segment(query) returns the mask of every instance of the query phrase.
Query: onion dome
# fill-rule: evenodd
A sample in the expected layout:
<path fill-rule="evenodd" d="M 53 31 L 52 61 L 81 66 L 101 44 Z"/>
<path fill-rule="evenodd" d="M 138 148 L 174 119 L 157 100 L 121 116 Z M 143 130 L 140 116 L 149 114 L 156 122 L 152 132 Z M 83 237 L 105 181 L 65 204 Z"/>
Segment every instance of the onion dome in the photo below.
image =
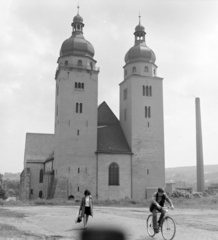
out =
<path fill-rule="evenodd" d="M 140 21 L 139 19 L 139 23 L 135 28 L 135 33 L 134 31 L 135 39 L 135 45 L 131 48 L 129 50 L 126 54 L 125 57 L 125 64 L 137 61 L 144 61 L 148 62 L 155 63 L 156 59 L 156 57 L 153 51 L 146 45 L 145 38 L 145 34 L 146 34 L 144 26 L 141 25 Z"/>
<path fill-rule="evenodd" d="M 73 29 L 73 31 L 71 37 L 65 40 L 62 45 L 60 51 L 60 57 L 62 57 L 72 55 L 84 56 L 88 56 L 93 58 L 95 51 L 94 53 L 94 49 L 91 43 L 86 40 L 83 35 L 83 29 L 84 25 L 83 22 L 83 18 L 79 15 L 79 11 L 76 16 L 73 18 L 73 22 L 71 25 Z"/>
<path fill-rule="evenodd" d="M 79 13 L 73 18 L 73 22 L 75 22 L 79 23 L 79 22 L 83 23 L 83 19 L 79 14 Z"/>

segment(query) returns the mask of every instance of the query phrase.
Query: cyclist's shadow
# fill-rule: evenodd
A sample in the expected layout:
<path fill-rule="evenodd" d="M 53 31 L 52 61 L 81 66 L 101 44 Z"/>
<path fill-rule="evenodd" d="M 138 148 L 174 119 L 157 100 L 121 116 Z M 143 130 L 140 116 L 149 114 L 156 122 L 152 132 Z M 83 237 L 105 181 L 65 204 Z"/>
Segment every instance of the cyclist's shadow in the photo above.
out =
<path fill-rule="evenodd" d="M 162 238 L 158 237 L 158 235 L 153 236 L 155 237 L 145 236 L 142 237 L 140 238 L 134 240 L 157 240 Z"/>

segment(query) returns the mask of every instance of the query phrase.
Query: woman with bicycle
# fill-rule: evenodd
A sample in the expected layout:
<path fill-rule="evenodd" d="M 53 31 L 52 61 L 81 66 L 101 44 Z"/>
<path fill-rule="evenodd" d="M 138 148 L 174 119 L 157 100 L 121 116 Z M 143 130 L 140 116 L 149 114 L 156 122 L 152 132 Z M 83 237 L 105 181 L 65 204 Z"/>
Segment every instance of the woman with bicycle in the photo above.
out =
<path fill-rule="evenodd" d="M 170 205 L 173 210 L 174 208 L 173 204 L 172 202 L 164 191 L 165 190 L 161 187 L 158 187 L 157 192 L 154 193 L 152 199 L 151 198 L 151 203 L 149 209 L 151 213 L 152 211 L 153 217 L 153 224 L 154 232 L 157 233 L 159 232 L 159 226 L 160 226 L 165 215 L 165 211 L 163 207 L 164 207 L 165 201 L 166 200 Z M 159 220 L 157 222 L 157 211 L 161 213 Z"/>

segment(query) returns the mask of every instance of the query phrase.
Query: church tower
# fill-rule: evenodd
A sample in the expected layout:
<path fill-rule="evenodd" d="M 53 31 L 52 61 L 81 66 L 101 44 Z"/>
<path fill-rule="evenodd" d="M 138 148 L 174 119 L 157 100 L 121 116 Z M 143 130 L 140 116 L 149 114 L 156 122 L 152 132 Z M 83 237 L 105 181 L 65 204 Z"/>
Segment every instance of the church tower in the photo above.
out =
<path fill-rule="evenodd" d="M 97 137 L 97 104 L 98 76 L 99 70 L 96 66 L 96 61 L 93 59 L 94 55 L 94 49 L 91 43 L 86 40 L 83 35 L 84 24 L 83 19 L 79 14 L 79 6 L 78 13 L 73 19 L 72 28 L 72 33 L 71 37 L 64 41 L 61 47 L 55 79 L 56 80 L 55 123 L 55 137 L 54 160 L 54 171 L 56 183 L 54 198 L 65 198 L 71 195 L 76 196 L 81 196 L 86 188 L 90 189 L 94 197 L 95 196 L 96 184 L 96 163 Z"/>
<path fill-rule="evenodd" d="M 141 24 L 139 16 L 139 24 L 136 26 L 134 34 L 135 38 L 135 43 L 133 47 L 129 49 L 125 56 L 124 79 L 120 84 L 120 119 L 121 125 L 129 145 L 133 153 L 132 162 L 132 177 L 133 199 L 145 199 L 148 195 L 148 189 L 152 187 L 165 186 L 165 171 L 164 148 L 164 133 L 163 110 L 163 93 L 162 78 L 157 77 L 157 67 L 155 63 L 156 58 L 154 53 L 147 45 L 145 39 L 145 28 Z"/>

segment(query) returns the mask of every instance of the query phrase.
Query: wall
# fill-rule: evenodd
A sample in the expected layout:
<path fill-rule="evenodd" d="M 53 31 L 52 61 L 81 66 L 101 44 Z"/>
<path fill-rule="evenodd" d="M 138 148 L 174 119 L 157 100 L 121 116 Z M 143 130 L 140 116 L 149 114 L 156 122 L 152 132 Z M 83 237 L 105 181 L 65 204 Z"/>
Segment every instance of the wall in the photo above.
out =
<path fill-rule="evenodd" d="M 102 200 L 109 199 L 111 200 L 116 199 L 116 200 L 121 199 L 126 197 L 131 198 L 131 155 L 125 154 L 98 154 L 98 199 Z M 119 165 L 119 181 L 120 185 L 118 186 L 109 186 L 109 165 L 114 162 Z"/>
<path fill-rule="evenodd" d="M 29 169 L 30 168 L 31 173 L 30 184 L 30 190 L 33 189 L 33 194 L 30 194 L 30 199 L 33 200 L 38 198 L 39 196 L 39 192 L 42 191 L 43 191 L 43 183 L 39 183 L 39 178 L 40 170 L 44 168 L 44 164 L 42 163 L 28 163 L 27 161 L 26 165 Z"/>

